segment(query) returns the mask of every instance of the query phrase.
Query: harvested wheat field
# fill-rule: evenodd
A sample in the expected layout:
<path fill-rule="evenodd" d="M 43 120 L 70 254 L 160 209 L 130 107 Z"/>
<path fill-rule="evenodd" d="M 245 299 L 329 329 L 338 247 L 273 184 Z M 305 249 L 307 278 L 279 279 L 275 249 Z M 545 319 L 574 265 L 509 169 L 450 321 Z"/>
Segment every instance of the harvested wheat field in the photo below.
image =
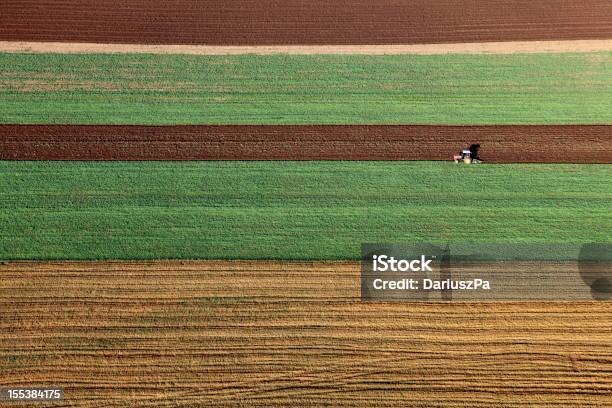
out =
<path fill-rule="evenodd" d="M 451 0 L 383 0 L 374 2 L 359 0 L 314 1 L 288 0 L 281 2 L 266 0 L 240 0 L 229 2 L 222 0 L 176 0 L 171 2 L 142 0 L 119 2 L 112 0 L 55 0 L 52 7 L 45 0 L 4 0 L 0 5 L 0 40 L 21 41 L 65 41 L 111 43 L 197 44 L 301 44 L 397 44 L 565 39 L 599 39 L 612 37 L 612 17 L 609 0 L 585 0 L 578 3 L 572 0 L 466 0 L 458 2 Z"/>
<path fill-rule="evenodd" d="M 612 126 L 413 126 L 409 125 L 391 126 L 332 126 L 264 126 L 122 126 L 0 125 L 0 160 L 449 160 L 458 150 L 476 142 L 481 144 L 480 154 L 485 161 L 498 163 L 525 162 L 560 163 L 612 163 Z"/>
<path fill-rule="evenodd" d="M 612 360 L 609 352 L 612 345 L 612 304 L 608 302 L 540 303 L 404 303 L 360 302 L 359 297 L 359 272 L 357 263 L 185 262 L 164 261 L 140 263 L 100 262 L 4 263 L 0 266 L 1 314 L 0 319 L 0 387 L 39 383 L 65 387 L 65 401 L 53 406 L 162 407 L 228 406 L 375 406 L 410 407 L 462 406 L 481 407 L 540 406 L 608 407 L 612 397 Z"/>

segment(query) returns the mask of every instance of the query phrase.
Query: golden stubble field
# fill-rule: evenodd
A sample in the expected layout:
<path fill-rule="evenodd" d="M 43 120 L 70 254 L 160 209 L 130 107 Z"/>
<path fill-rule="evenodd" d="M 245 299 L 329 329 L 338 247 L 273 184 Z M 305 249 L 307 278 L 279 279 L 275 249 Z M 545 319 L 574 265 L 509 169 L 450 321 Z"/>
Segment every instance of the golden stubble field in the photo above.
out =
<path fill-rule="evenodd" d="M 290 406 L 391 406 L 395 407 L 478 406 L 603 407 L 612 405 L 612 302 L 500 303 L 368 303 L 359 301 L 359 267 L 357 263 L 193 262 L 170 261 L 166 262 L 109 262 L 3 263 L 0 267 L 0 388 L 18 386 L 64 386 L 67 399 L 53 406 L 108 407 Z"/>

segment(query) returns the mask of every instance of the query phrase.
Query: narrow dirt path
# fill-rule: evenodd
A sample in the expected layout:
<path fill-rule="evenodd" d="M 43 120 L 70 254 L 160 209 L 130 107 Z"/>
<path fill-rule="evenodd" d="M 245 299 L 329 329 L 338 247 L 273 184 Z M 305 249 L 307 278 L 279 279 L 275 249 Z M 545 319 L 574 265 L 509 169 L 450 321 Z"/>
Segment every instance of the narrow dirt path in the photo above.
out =
<path fill-rule="evenodd" d="M 377 45 L 300 45 L 251 46 L 175 45 L 126 44 L 43 42 L 20 42 L 0 41 L 0 52 L 25 53 L 64 53 L 68 54 L 99 53 L 174 54 L 197 55 L 236 55 L 245 54 L 268 55 L 280 54 L 297 55 L 397 55 L 404 54 L 427 55 L 454 54 L 503 54 L 526 53 L 550 53 L 573 52 L 579 53 L 612 51 L 612 40 L 570 40 L 566 41 L 525 41 L 503 42 L 461 43 L 431 44 Z"/>

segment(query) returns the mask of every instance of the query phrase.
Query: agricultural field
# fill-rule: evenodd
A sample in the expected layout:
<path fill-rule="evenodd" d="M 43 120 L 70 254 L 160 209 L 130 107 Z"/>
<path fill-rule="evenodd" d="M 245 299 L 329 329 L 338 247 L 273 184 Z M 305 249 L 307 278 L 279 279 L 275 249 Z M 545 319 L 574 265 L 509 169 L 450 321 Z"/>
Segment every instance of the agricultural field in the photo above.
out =
<path fill-rule="evenodd" d="M 558 163 L 612 163 L 612 127 L 604 125 L 574 126 L 509 126 L 361 125 L 342 125 L 338 126 L 300 125 L 149 126 L 43 125 L 0 125 L 0 159 L 7 160 L 387 160 L 449 160 L 458 149 L 477 141 L 481 144 L 480 155 L 487 163 L 519 163 L 523 162 Z"/>
<path fill-rule="evenodd" d="M 481 1 L 427 0 L 379 0 L 375 3 L 353 0 L 317 1 L 287 0 L 282 1 L 258 0 L 177 0 L 170 2 L 159 0 L 133 0 L 126 2 L 111 0 L 54 0 L 52 8 L 46 0 L 3 0 L 0 4 L 0 40 L 17 41 L 46 41 L 110 43 L 274 45 L 279 44 L 386 44 L 441 43 L 534 40 L 555 40 L 612 38 L 612 17 L 608 0 L 583 0 L 578 4 L 568 0 L 485 0 Z"/>
<path fill-rule="evenodd" d="M 103 125 L 246 124 L 430 124 L 435 125 L 612 124 L 612 99 L 611 52 L 583 53 L 495 55 L 393 55 L 389 56 L 277 55 L 205 56 L 181 55 L 130 55 L 0 54 L 0 124 L 99 124 Z"/>
<path fill-rule="evenodd" d="M 584 256 L 612 241 L 612 17 L 609 0 L 382 0 L 376 1 L 226 0 L 2 0 L 0 8 L 0 407 L 6 407 L 3 388 L 64 387 L 65 400 L 39 406 L 86 407 L 514 407 L 609 407 L 612 401 L 612 314 L 608 254 L 597 253 L 595 270 Z M 465 294 L 444 290 L 417 303 L 361 299 L 360 245 L 367 242 L 419 244 L 519 244 L 504 252 L 491 245 L 484 262 L 465 261 L 464 251 L 453 260 L 453 278 L 462 271 L 491 276 L 501 290 Z M 454 164 L 451 156 L 477 142 L 483 165 Z M 540 248 L 559 245 L 572 250 L 552 252 Z"/>
<path fill-rule="evenodd" d="M 509 407 L 608 406 L 612 392 L 610 349 L 612 345 L 612 309 L 607 302 L 491 303 L 415 303 L 363 302 L 359 301 L 359 267 L 357 263 L 336 262 L 330 263 L 207 261 L 160 261 L 156 262 L 106 262 L 7 263 L 0 265 L 0 310 L 0 363 L 2 384 L 29 385 L 32 379 L 65 386 L 66 402 L 58 406 L 152 407 L 309 406 L 465 407 Z"/>
<path fill-rule="evenodd" d="M 522 164 L 467 166 L 434 162 L 365 162 L 353 161 L 313 162 L 4 162 L 0 163 L 0 229 L 0 259 L 276 259 L 313 260 L 358 259 L 361 242 L 477 242 L 544 243 L 552 241 L 562 243 L 608 242 L 612 236 L 612 169 L 609 165 Z"/>

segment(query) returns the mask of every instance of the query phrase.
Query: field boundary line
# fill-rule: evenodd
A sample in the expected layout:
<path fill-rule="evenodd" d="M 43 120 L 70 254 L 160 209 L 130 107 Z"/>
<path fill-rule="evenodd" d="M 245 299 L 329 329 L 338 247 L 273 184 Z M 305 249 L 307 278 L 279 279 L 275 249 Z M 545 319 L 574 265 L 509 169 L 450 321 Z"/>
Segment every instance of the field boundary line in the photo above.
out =
<path fill-rule="evenodd" d="M 240 55 L 245 54 L 268 55 L 284 54 L 291 55 L 403 55 L 407 54 L 422 55 L 465 54 L 504 54 L 527 53 L 580 53 L 612 51 L 612 39 L 598 40 L 534 41 L 484 42 L 478 43 L 415 44 L 407 45 L 285 45 L 263 46 L 228 46 L 206 45 L 169 45 L 84 43 L 0 41 L 0 52 L 17 53 L 103 54 L 162 54 L 197 55 Z"/>

